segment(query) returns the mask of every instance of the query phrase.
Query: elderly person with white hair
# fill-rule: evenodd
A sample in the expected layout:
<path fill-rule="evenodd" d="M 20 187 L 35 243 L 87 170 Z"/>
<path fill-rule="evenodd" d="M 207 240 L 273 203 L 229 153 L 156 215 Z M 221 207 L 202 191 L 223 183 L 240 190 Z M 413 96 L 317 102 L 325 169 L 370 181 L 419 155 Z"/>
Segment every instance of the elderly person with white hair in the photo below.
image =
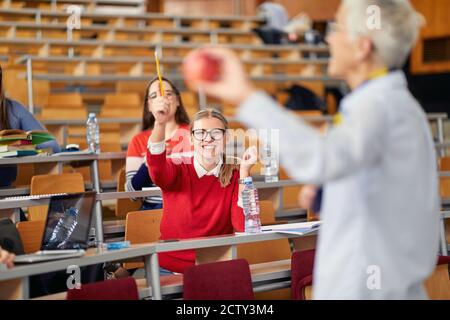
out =
<path fill-rule="evenodd" d="M 247 79 L 238 58 L 233 52 L 220 48 L 202 49 L 207 53 L 221 59 L 221 75 L 218 81 L 198 81 L 188 83 L 193 88 L 202 87 L 205 93 L 239 105 L 238 119 L 250 127 L 279 129 L 279 146 L 281 162 L 293 178 L 302 183 L 325 184 L 321 214 L 322 224 L 319 236 L 313 280 L 313 296 L 317 299 L 426 299 L 424 280 L 432 273 L 437 259 L 439 230 L 439 203 L 437 170 L 434 146 L 426 116 L 421 107 L 408 90 L 406 78 L 401 70 L 416 39 L 422 19 L 407 0 L 343 0 L 337 15 L 337 20 L 327 38 L 331 54 L 328 70 L 330 76 L 344 79 L 353 90 L 342 102 L 340 107 L 342 122 L 323 137 L 308 125 L 285 111 L 265 93 L 256 90 Z"/>

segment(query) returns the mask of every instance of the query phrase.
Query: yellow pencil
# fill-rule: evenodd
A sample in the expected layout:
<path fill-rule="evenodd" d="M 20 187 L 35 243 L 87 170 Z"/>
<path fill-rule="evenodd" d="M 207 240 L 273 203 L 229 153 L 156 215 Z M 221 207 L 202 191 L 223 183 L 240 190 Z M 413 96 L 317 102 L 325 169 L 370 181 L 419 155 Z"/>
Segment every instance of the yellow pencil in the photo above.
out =
<path fill-rule="evenodd" d="M 160 69 L 159 59 L 158 58 L 157 52 L 155 49 L 155 59 L 156 63 L 157 73 L 159 79 L 160 89 L 160 93 L 163 98 L 164 96 L 164 90 L 162 80 Z"/>

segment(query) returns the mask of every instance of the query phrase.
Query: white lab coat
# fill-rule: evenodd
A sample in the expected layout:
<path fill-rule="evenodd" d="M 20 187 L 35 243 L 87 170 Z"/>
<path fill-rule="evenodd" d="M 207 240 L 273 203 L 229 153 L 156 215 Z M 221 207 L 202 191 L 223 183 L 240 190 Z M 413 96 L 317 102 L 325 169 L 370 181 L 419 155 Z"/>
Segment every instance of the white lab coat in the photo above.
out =
<path fill-rule="evenodd" d="M 320 230 L 314 275 L 314 299 L 418 299 L 427 298 L 423 282 L 432 273 L 437 259 L 438 247 L 439 200 L 437 170 L 434 146 L 426 116 L 418 103 L 409 92 L 404 74 L 399 70 L 382 77 L 372 80 L 354 91 L 343 100 L 341 107 L 343 121 L 341 125 L 332 129 L 326 137 L 321 136 L 302 121 L 284 111 L 270 98 L 262 92 L 255 93 L 240 106 L 237 118 L 250 127 L 280 129 L 280 162 L 294 179 L 306 183 L 325 184 L 321 214 L 323 223 Z"/>

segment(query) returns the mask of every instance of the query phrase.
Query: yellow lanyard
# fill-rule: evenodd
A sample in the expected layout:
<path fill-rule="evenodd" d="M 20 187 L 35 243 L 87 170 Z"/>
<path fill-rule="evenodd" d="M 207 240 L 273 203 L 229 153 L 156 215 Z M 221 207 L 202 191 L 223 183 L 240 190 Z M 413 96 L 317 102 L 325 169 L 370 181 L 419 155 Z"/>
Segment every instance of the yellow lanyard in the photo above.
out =
<path fill-rule="evenodd" d="M 389 73 L 389 69 L 387 68 L 382 68 L 377 70 L 376 70 L 369 74 L 369 80 L 371 80 L 387 75 Z"/>

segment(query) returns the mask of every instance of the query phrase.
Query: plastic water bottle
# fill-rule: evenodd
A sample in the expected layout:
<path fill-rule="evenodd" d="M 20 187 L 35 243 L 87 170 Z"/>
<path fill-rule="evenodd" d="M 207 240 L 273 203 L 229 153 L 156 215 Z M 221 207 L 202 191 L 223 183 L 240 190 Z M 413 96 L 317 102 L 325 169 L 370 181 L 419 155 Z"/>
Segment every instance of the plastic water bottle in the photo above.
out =
<path fill-rule="evenodd" d="M 244 188 L 242 193 L 243 209 L 245 217 L 245 233 L 257 233 L 261 232 L 260 211 L 258 193 L 256 188 L 254 185 L 251 177 L 244 178 Z"/>
<path fill-rule="evenodd" d="M 100 151 L 99 142 L 100 138 L 99 127 L 97 119 L 95 113 L 89 113 L 89 116 L 86 125 L 86 136 L 87 140 L 88 150 L 94 153 L 99 153 Z"/>
<path fill-rule="evenodd" d="M 67 242 L 70 238 L 78 223 L 77 218 L 78 220 L 79 211 L 76 207 L 71 207 L 65 211 L 58 221 L 56 226 L 53 231 L 49 243 L 56 244 L 56 248 L 64 248 Z"/>
<path fill-rule="evenodd" d="M 264 148 L 264 174 L 265 182 L 275 182 L 279 181 L 278 172 L 278 164 L 276 159 L 273 154 L 272 154 L 270 145 L 266 144 Z"/>

